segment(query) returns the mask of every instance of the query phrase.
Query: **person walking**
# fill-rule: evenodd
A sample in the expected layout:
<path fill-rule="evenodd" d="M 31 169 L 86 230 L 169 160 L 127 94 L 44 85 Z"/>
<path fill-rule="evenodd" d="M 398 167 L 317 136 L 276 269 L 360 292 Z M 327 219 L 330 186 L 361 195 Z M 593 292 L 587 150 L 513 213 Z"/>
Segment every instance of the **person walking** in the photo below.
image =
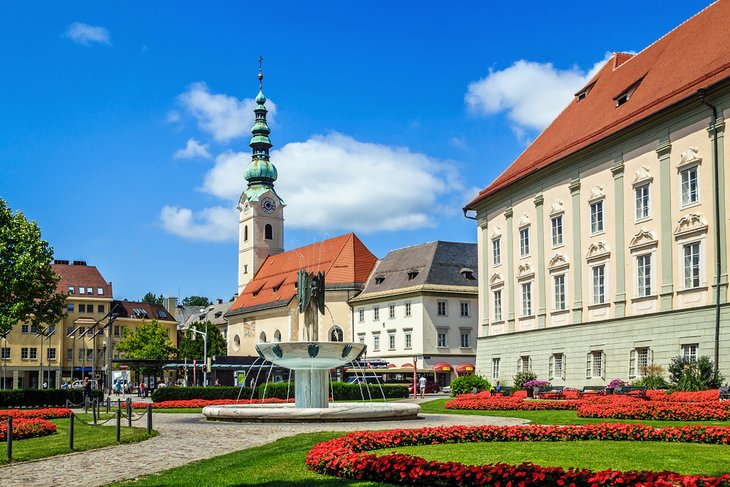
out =
<path fill-rule="evenodd" d="M 427 380 L 425 376 L 421 376 L 418 382 L 420 393 L 421 399 L 424 399 L 427 382 Z"/>
<path fill-rule="evenodd" d="M 88 399 L 89 401 L 91 387 L 91 383 L 87 376 L 86 378 L 85 376 L 83 383 L 83 398 L 84 404 L 87 404 Z"/>

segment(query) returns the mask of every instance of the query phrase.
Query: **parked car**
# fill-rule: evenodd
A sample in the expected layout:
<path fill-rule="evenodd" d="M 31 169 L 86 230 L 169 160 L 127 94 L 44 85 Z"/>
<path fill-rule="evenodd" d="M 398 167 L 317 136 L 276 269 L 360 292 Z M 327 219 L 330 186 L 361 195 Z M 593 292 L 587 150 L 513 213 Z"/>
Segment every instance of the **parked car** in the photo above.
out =
<path fill-rule="evenodd" d="M 432 380 L 427 380 L 426 384 L 425 393 L 437 393 L 441 391 L 441 386 L 436 382 Z M 409 384 L 408 389 L 410 394 L 414 393 L 413 392 L 413 384 Z"/>
<path fill-rule="evenodd" d="M 76 380 L 71 384 L 71 388 L 76 389 L 82 389 L 84 386 L 84 381 L 82 380 Z M 91 383 L 91 388 L 93 389 L 97 389 L 99 388 L 98 381 L 96 380 L 92 380 Z"/>
<path fill-rule="evenodd" d="M 346 381 L 346 383 L 351 384 L 366 384 L 364 383 L 373 384 L 383 383 L 378 376 L 372 375 L 366 376 L 355 376 L 349 377 Z"/>

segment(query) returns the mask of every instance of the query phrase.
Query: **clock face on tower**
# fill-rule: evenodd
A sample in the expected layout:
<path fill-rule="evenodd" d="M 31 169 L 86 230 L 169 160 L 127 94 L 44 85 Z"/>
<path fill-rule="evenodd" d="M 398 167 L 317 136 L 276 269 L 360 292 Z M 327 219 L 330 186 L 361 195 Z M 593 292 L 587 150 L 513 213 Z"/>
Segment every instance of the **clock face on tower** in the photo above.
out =
<path fill-rule="evenodd" d="M 269 214 L 274 212 L 276 208 L 276 204 L 273 199 L 266 197 L 261 202 L 261 207 L 265 213 L 269 213 Z"/>

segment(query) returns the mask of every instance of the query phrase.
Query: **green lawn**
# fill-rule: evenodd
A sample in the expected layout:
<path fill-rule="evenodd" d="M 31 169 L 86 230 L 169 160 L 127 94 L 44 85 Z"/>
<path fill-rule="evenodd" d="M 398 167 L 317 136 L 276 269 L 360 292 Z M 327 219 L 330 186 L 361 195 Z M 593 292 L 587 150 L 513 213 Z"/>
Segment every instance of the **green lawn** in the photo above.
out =
<path fill-rule="evenodd" d="M 470 410 L 445 409 L 444 404 L 452 399 L 440 399 L 420 404 L 422 413 L 441 414 L 458 414 L 521 418 L 529 420 L 535 424 L 581 424 L 614 423 L 643 424 L 659 427 L 672 426 L 680 426 L 690 424 L 695 424 L 709 426 L 713 425 L 724 426 L 730 426 L 730 421 L 696 421 L 692 422 L 670 421 L 630 420 L 593 418 L 579 418 L 574 410 L 517 411 Z"/>
<path fill-rule="evenodd" d="M 321 486 L 342 487 L 369 487 L 383 484 L 346 480 L 317 474 L 309 471 L 305 464 L 306 455 L 315 444 L 343 435 L 345 433 L 316 433 L 288 437 L 269 444 L 232 453 L 169 470 L 156 475 L 145 477 L 136 482 L 116 484 L 126 486 L 197 486 L 208 485 L 220 487 L 229 486 L 244 486 L 253 485 L 274 487 L 283 485 L 306 487 Z"/>
<path fill-rule="evenodd" d="M 13 461 L 22 461 L 42 458 L 71 452 L 68 448 L 68 441 L 69 419 L 55 419 L 51 421 L 57 425 L 57 433 L 47 436 L 13 441 Z M 84 424 L 83 419 L 91 421 L 91 415 L 77 415 L 74 424 L 74 451 L 81 451 L 95 449 L 117 444 L 115 423 L 111 421 L 107 426 L 92 426 Z M 127 428 L 123 420 L 121 434 L 121 443 L 128 443 L 137 442 L 147 439 L 146 423 L 144 428 Z M 7 463 L 5 455 L 3 451 L 0 463 Z M 158 435 L 153 430 L 153 436 Z M 4 441 L 1 448 L 5 448 Z"/>
<path fill-rule="evenodd" d="M 468 465 L 482 465 L 501 462 L 514 465 L 524 462 L 530 462 L 545 467 L 550 466 L 567 468 L 572 467 L 586 468 L 594 471 L 610 469 L 626 471 L 630 470 L 671 471 L 685 474 L 717 476 L 728 472 L 728 458 L 730 458 L 730 446 L 681 443 L 608 441 L 590 441 L 553 442 L 497 442 L 446 444 L 405 447 L 394 450 L 380 450 L 372 452 L 380 455 L 394 452 L 414 455 L 430 461 L 434 460 L 442 462 L 453 461 Z"/>

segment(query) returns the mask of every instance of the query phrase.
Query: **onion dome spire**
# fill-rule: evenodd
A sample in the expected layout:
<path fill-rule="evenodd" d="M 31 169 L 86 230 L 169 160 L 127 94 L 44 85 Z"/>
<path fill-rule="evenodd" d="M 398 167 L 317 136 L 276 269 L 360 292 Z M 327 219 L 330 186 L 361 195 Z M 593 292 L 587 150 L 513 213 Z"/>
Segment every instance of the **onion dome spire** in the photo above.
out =
<path fill-rule="evenodd" d="M 249 145 L 252 149 L 252 160 L 247 167 L 245 173 L 245 177 L 249 184 L 249 189 L 254 185 L 261 185 L 269 187 L 273 187 L 273 183 L 277 178 L 277 171 L 274 165 L 270 161 L 270 157 L 269 152 L 272 145 L 269 137 L 270 133 L 266 118 L 267 114 L 267 110 L 265 106 L 266 98 L 263 93 L 262 82 L 263 78 L 262 67 L 262 62 L 263 58 L 259 56 L 259 71 L 258 75 L 259 85 L 259 92 L 255 99 L 256 105 L 254 110 L 255 116 L 255 121 L 251 131 L 253 136 L 250 141 Z"/>

